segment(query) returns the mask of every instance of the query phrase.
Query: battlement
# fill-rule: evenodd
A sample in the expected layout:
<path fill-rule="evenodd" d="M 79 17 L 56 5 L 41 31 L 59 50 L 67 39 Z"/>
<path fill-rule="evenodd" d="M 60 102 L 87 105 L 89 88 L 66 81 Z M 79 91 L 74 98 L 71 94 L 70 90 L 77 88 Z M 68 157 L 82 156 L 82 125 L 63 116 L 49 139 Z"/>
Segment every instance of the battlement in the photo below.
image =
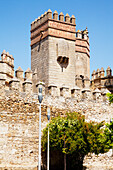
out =
<path fill-rule="evenodd" d="M 92 74 L 92 76 L 91 83 L 93 88 L 97 88 L 96 87 L 100 89 L 104 89 L 105 88 L 109 89 L 109 92 L 110 90 L 113 94 L 113 79 L 112 70 L 108 65 L 108 68 L 106 69 L 106 73 L 105 75 L 105 71 L 103 67 L 100 69 L 98 67 L 97 71 L 94 70 Z"/>
<path fill-rule="evenodd" d="M 2 62 L 6 63 L 13 68 L 14 68 L 14 60 L 13 56 L 8 53 L 10 52 L 7 52 L 4 50 L 1 55 L 1 62 Z"/>
<path fill-rule="evenodd" d="M 64 18 L 64 14 L 62 12 L 58 15 L 57 11 L 55 11 L 52 15 L 52 12 L 49 8 L 48 12 L 46 12 L 42 15 L 33 21 L 31 25 L 31 46 L 35 44 L 42 39 L 43 39 L 49 35 L 51 36 L 63 38 L 73 40 L 75 41 L 75 36 L 76 30 L 75 26 L 76 26 L 75 22 L 75 18 L 73 14 L 71 18 L 70 17 L 67 13 L 65 17 Z M 59 17 L 59 21 L 58 19 Z"/>
<path fill-rule="evenodd" d="M 67 24 L 68 24 L 76 26 L 75 21 L 75 16 L 73 15 L 70 17 L 68 13 L 67 13 L 64 18 L 64 14 L 61 12 L 58 16 L 58 11 L 57 13 L 56 9 L 52 15 L 52 12 L 49 8 L 49 10 L 36 19 L 31 23 L 31 30 L 33 31 L 37 27 L 45 22 L 50 19 L 52 19 L 62 23 L 63 22 Z"/>
<path fill-rule="evenodd" d="M 92 74 L 92 80 L 98 79 L 101 78 L 106 79 L 107 77 L 111 77 L 112 79 L 113 75 L 112 77 L 112 71 L 110 67 L 108 65 L 108 68 L 106 70 L 106 74 L 105 76 L 105 71 L 103 67 L 100 69 L 98 67 L 97 71 L 94 70 Z"/>

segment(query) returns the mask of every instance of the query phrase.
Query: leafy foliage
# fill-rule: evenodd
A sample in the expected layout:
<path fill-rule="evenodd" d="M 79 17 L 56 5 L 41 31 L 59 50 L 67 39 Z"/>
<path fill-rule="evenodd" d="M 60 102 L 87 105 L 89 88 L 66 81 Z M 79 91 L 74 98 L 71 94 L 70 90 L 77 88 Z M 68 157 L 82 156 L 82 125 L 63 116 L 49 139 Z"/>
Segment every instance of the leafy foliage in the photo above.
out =
<path fill-rule="evenodd" d="M 113 150 L 113 117 L 108 125 L 108 122 L 106 125 L 105 132 L 104 132 L 106 136 L 106 143 L 109 147 L 110 150 L 112 148 Z"/>
<path fill-rule="evenodd" d="M 104 122 L 98 123 L 97 123 L 89 122 L 91 123 L 85 122 L 85 117 L 77 113 L 68 113 L 66 117 L 56 117 L 52 119 L 49 125 L 50 137 L 50 148 L 53 150 L 57 150 L 61 151 L 61 152 L 69 155 L 70 154 L 76 154 L 80 153 L 81 155 L 85 155 L 89 153 L 89 152 L 97 154 L 107 152 L 110 147 L 110 145 L 109 147 L 110 142 L 106 143 L 109 137 L 108 138 L 109 135 L 106 136 L 104 132 L 103 133 L 103 128 Z M 47 146 L 47 139 L 48 125 L 43 131 L 42 143 L 43 151 L 45 151 Z M 108 134 L 107 130 L 106 133 Z"/>
<path fill-rule="evenodd" d="M 113 103 L 113 94 L 109 93 L 105 94 L 108 96 L 110 104 Z"/>

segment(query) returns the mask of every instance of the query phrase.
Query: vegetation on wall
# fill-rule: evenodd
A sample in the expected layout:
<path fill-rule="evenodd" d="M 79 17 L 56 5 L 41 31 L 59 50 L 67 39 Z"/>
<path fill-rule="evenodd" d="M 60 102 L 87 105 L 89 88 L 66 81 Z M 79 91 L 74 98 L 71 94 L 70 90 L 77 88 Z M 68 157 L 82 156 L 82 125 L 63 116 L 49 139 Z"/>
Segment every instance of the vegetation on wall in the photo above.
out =
<path fill-rule="evenodd" d="M 109 147 L 110 150 L 112 148 L 113 150 L 113 117 L 108 125 L 108 122 L 106 125 L 105 132 L 104 132 L 106 136 L 107 140 L 106 138 L 106 143 Z"/>
<path fill-rule="evenodd" d="M 109 93 L 105 94 L 107 95 L 109 100 L 110 104 L 113 103 L 113 94 Z"/>

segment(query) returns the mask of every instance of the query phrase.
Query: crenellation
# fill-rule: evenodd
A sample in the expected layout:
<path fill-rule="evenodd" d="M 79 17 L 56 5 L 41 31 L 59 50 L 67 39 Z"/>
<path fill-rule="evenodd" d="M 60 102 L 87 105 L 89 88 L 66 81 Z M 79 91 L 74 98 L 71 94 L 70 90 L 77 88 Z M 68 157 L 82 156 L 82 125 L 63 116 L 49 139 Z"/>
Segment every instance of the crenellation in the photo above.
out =
<path fill-rule="evenodd" d="M 52 19 L 52 11 L 49 9 L 47 12 L 47 17 L 48 19 Z"/>
<path fill-rule="evenodd" d="M 67 13 L 65 17 L 65 22 L 70 23 L 70 17 L 68 13 Z"/>
<path fill-rule="evenodd" d="M 100 76 L 100 72 L 99 67 L 96 72 L 97 76 L 98 79 Z"/>
<path fill-rule="evenodd" d="M 76 25 L 76 21 L 75 23 L 76 20 L 74 15 L 72 15 L 70 21 L 72 24 Z"/>
<path fill-rule="evenodd" d="M 93 92 L 93 99 L 98 101 L 99 99 L 101 102 L 101 96 L 102 98 L 101 93 L 101 92 L 97 87 Z"/>
<path fill-rule="evenodd" d="M 91 88 L 99 88 L 100 90 L 103 89 L 107 88 L 107 89 L 113 93 L 113 80 L 112 71 L 110 67 L 108 65 L 108 68 L 106 70 L 106 75 L 103 67 L 99 70 L 99 67 L 96 72 L 94 71 L 93 70 L 91 84 Z"/>
<path fill-rule="evenodd" d="M 52 21 L 56 20 L 56 21 L 65 23 L 66 24 L 67 23 L 71 25 L 74 24 L 72 25 L 76 25 L 75 22 L 75 17 L 73 14 L 70 19 L 69 14 L 66 14 L 65 19 L 64 21 L 64 14 L 61 12 L 58 16 L 58 11 L 57 13 L 56 9 L 52 15 L 52 12 L 49 8 L 49 10 L 36 19 L 31 23 L 31 32 L 35 30 L 36 29 L 38 29 L 36 28 L 42 25 L 46 23 L 44 22 L 48 22 L 48 20 L 52 20 Z"/>
<path fill-rule="evenodd" d="M 1 62 L 2 60 L 5 64 L 6 63 L 13 68 L 14 68 L 14 60 L 13 56 L 8 53 L 10 52 L 7 52 L 4 50 L 1 55 Z"/>
<path fill-rule="evenodd" d="M 92 79 L 93 81 L 96 77 L 95 75 L 96 73 L 95 69 L 92 73 Z"/>
<path fill-rule="evenodd" d="M 81 77 L 78 75 L 76 75 L 75 78 L 75 85 L 82 89 L 83 87 L 83 81 L 82 77 Z"/>
<path fill-rule="evenodd" d="M 91 90 L 88 88 L 83 88 L 81 91 L 82 95 L 82 99 L 91 100 Z"/>
<path fill-rule="evenodd" d="M 32 81 L 28 79 L 26 79 L 23 83 L 23 92 L 30 93 L 32 93 Z"/>
<path fill-rule="evenodd" d="M 15 76 L 21 80 L 22 82 L 24 80 L 23 73 L 23 71 L 21 67 L 19 66 L 15 72 Z"/>
<path fill-rule="evenodd" d="M 25 74 L 25 79 L 29 79 L 32 80 L 32 72 L 30 68 L 29 68 L 25 71 L 24 76 Z"/>
<path fill-rule="evenodd" d="M 51 84 L 48 86 L 48 94 L 54 97 L 59 96 L 58 91 L 57 85 Z"/>
<path fill-rule="evenodd" d="M 64 14 L 61 12 L 59 15 L 59 19 L 60 21 L 64 21 Z"/>
<path fill-rule="evenodd" d="M 112 76 L 112 71 L 110 67 L 108 66 L 107 70 L 106 71 L 106 76 L 109 76 L 107 77 Z"/>
<path fill-rule="evenodd" d="M 58 20 L 58 14 L 56 10 L 55 10 L 53 14 L 53 18 L 54 20 Z"/>
<path fill-rule="evenodd" d="M 76 37 L 80 39 L 82 39 L 82 33 L 79 29 L 76 33 Z"/>
<path fill-rule="evenodd" d="M 105 73 L 103 66 L 100 71 L 100 75 L 102 79 L 104 77 L 104 73 Z"/>
<path fill-rule="evenodd" d="M 80 100 L 81 94 L 81 89 L 77 86 L 75 85 L 71 90 L 71 97 L 77 99 L 75 100 Z"/>
<path fill-rule="evenodd" d="M 86 88 L 90 87 L 90 79 L 86 76 L 84 79 L 84 87 Z"/>
<path fill-rule="evenodd" d="M 64 98 L 71 97 L 70 94 L 71 96 L 70 90 L 68 86 L 63 85 L 60 89 L 60 96 L 63 96 Z"/>
<path fill-rule="evenodd" d="M 15 77 L 11 79 L 9 83 L 9 90 L 16 90 L 20 91 L 20 81 L 21 80 L 17 79 L 17 77 Z"/>

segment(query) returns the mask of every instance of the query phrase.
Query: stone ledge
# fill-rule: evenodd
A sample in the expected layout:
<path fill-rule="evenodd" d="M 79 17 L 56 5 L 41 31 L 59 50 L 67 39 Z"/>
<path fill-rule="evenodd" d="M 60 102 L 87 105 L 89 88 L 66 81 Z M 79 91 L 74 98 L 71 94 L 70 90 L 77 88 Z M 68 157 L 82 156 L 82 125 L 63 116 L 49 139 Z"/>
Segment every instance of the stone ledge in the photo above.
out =
<path fill-rule="evenodd" d="M 38 170 L 38 168 L 35 164 L 35 166 L 28 165 L 30 166 L 26 166 L 14 165 L 6 165 L 8 166 L 4 165 L 0 165 L 0 170 Z"/>

